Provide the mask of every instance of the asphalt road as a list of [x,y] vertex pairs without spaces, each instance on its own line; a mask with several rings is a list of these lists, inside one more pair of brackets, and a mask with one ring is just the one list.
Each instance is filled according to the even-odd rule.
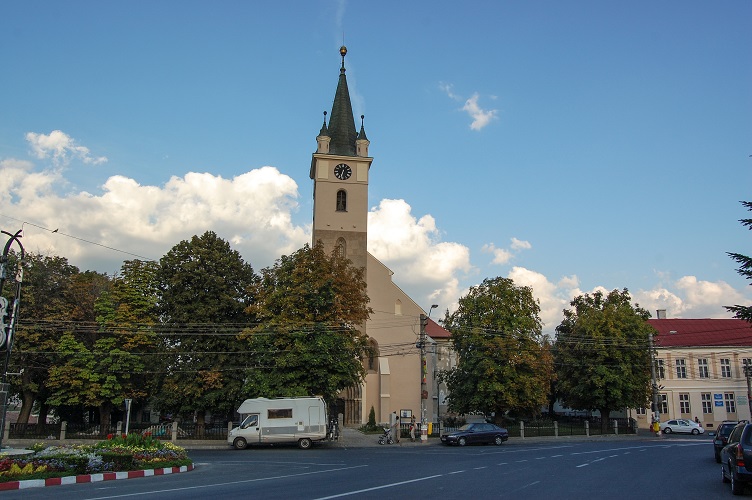
[[0,493],[0,498],[112,499],[119,498],[198,499],[268,498],[272,499],[375,498],[456,498],[460,497],[532,499],[549,498],[618,498],[705,499],[731,495],[729,487],[721,482],[719,465],[715,464],[711,439],[707,436],[691,437],[670,436],[662,438],[604,438],[585,440],[510,441],[501,446],[446,447],[438,443],[407,447],[388,446],[363,448],[342,448],[319,446],[304,451],[293,447],[257,448],[245,450],[194,450],[189,453],[197,465],[194,471],[175,475],[31,489]]

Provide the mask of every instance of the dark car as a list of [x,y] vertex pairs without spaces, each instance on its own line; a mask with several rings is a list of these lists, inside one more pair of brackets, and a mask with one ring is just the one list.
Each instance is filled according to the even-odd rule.
[[721,450],[727,444],[729,436],[733,429],[739,422],[734,421],[724,421],[717,427],[713,441],[714,447],[714,451],[716,462],[721,463]]
[[721,449],[721,457],[722,479],[724,483],[731,482],[731,490],[734,495],[742,495],[746,485],[752,481],[752,424],[746,423],[739,423],[732,430],[729,436],[726,446]]
[[469,444],[484,443],[482,444],[492,443],[500,446],[504,441],[508,440],[509,435],[507,430],[490,423],[472,423],[462,426],[457,430],[441,436],[441,441],[445,444],[450,445],[455,444],[461,446]]

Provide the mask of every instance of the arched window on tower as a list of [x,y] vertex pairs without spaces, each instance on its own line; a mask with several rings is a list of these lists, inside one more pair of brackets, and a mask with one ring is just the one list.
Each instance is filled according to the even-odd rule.
[[347,254],[346,253],[346,240],[342,237],[338,238],[335,246],[336,252],[337,257],[345,258]]
[[336,211],[340,211],[342,212],[347,211],[347,194],[345,190],[340,190],[337,192],[336,203]]
[[398,298],[395,303],[395,315],[402,315],[402,304],[400,300]]

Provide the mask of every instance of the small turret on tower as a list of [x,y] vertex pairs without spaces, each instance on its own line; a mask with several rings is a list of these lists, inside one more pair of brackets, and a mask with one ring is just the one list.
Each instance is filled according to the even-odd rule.
[[369,157],[368,148],[371,142],[367,139],[364,127],[364,115],[361,115],[361,127],[356,142],[356,150],[357,156],[364,157]]
[[328,112],[324,111],[324,121],[321,129],[317,138],[317,153],[325,154],[329,153],[331,137],[329,136],[329,132],[327,127],[326,118],[327,113]]

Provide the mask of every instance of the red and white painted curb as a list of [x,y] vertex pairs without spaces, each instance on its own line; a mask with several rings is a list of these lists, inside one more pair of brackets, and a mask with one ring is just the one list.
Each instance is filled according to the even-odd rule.
[[12,481],[0,483],[0,491],[24,489],[28,488],[64,485],[82,483],[89,483],[113,480],[137,478],[142,477],[166,475],[190,471],[194,469],[194,464],[186,466],[119,472],[110,472],[53,478]]

